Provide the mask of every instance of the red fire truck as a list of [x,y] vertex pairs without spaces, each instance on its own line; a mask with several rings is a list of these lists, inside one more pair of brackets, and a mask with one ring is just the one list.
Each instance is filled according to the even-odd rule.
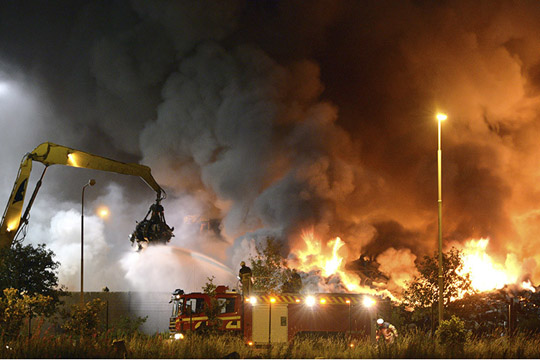
[[[249,297],[245,297],[235,291],[230,291],[224,286],[218,286],[215,297],[221,313],[217,316],[220,320],[219,329],[223,331],[233,331],[243,335],[246,342],[251,345],[262,345],[272,343],[287,342],[300,335],[307,334],[334,335],[341,334],[355,338],[374,335],[374,305],[377,300],[374,296],[359,294],[337,294],[325,293],[309,295],[291,294],[270,295],[266,294],[253,294]],[[205,312],[212,304],[211,297],[203,293],[195,293],[185,294],[179,289],[174,292],[172,297],[173,311],[169,327],[171,335],[181,339],[187,331],[200,331],[211,325]]]

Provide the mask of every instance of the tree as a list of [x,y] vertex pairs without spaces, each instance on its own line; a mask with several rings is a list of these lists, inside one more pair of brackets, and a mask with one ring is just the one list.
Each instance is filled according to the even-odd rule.
[[[408,286],[404,293],[404,299],[407,304],[417,309],[424,309],[433,306],[438,303],[439,294],[438,277],[439,273],[438,266],[438,255],[436,252],[432,257],[424,256],[423,260],[418,264],[419,276],[415,276]],[[443,254],[443,280],[444,284],[443,293],[444,305],[447,306],[452,298],[456,298],[461,295],[472,290],[471,286],[471,282],[469,274],[459,274],[463,267],[462,252],[453,247],[449,252]]]
[[17,337],[19,334],[25,318],[31,316],[38,316],[43,315],[44,311],[48,308],[53,300],[50,296],[46,296],[39,294],[32,295],[25,293],[21,294],[17,289],[9,288],[5,288],[0,299],[0,334],[9,338]]
[[220,303],[216,298],[216,292],[217,286],[212,281],[216,278],[213,276],[211,277],[207,277],[207,281],[202,289],[205,294],[209,295],[210,299],[210,307],[205,304],[204,311],[205,314],[208,318],[208,326],[212,328],[219,328],[221,325],[221,319],[217,318],[221,314],[221,310],[225,307],[225,303]]
[[51,297],[52,301],[48,303],[46,313],[49,315],[53,313],[60,301],[58,297],[64,293],[58,285],[58,277],[55,271],[59,267],[60,263],[53,260],[54,254],[51,250],[46,250],[44,243],[35,247],[28,245],[23,246],[20,241],[14,241],[11,247],[0,249],[0,288],[4,289],[9,288],[17,289],[19,295],[24,292],[29,295],[36,295],[38,294]]
[[273,238],[268,237],[266,240],[265,246],[256,246],[256,256],[250,259],[254,283],[252,288],[256,291],[260,291],[268,293],[280,291],[280,287],[286,282],[286,273],[285,273],[287,266],[285,260],[281,255],[282,245]]
[[84,304],[76,304],[71,306],[71,312],[62,314],[68,319],[62,326],[63,329],[82,336],[87,336],[99,333],[101,329],[100,328],[101,320],[99,314],[103,310],[106,303],[99,298],[97,298]]

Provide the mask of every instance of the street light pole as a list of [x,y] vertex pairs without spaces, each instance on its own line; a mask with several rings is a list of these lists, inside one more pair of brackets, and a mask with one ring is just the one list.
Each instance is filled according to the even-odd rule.
[[270,298],[269,307],[269,329],[268,342],[271,347],[271,333],[272,329],[271,322],[272,318],[271,314],[272,308],[272,304],[277,300],[273,297]]
[[81,306],[84,305],[84,248],[84,195],[86,186],[91,186],[95,185],[96,181],[94,179],[90,179],[87,184],[82,187],[81,208],[81,268],[80,291],[80,298]]
[[447,115],[440,113],[436,115],[438,122],[438,149],[437,153],[438,167],[438,263],[439,267],[438,276],[439,298],[438,311],[439,309],[439,327],[444,319],[443,312],[443,291],[444,287],[443,276],[443,267],[442,244],[442,160],[441,137],[441,122],[447,119]]

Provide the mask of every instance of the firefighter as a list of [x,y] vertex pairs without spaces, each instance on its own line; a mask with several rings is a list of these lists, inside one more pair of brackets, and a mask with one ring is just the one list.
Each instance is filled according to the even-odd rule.
[[396,339],[398,335],[397,330],[394,325],[384,321],[381,317],[377,321],[376,341],[380,341],[384,340],[387,344],[393,343]]
[[241,267],[239,271],[239,277],[241,281],[242,285],[243,295],[245,296],[249,296],[251,288],[251,282],[252,272],[250,267],[246,266],[246,263],[243,261],[240,262]]

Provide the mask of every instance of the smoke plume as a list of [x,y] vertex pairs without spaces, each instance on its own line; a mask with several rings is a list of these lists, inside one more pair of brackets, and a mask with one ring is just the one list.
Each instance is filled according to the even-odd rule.
[[[466,1],[431,3],[414,1],[376,2],[335,1],[291,2],[259,1],[122,1],[102,3],[81,0],[67,4],[48,4],[29,1],[1,4],[0,102],[3,171],[0,194],[7,200],[20,158],[40,143],[50,141],[127,162],[138,162],[150,166],[157,181],[166,189],[165,214],[176,235],[169,246],[134,254],[127,237],[153,201],[153,193],[138,179],[80,169],[50,168],[32,212],[28,241],[47,243],[62,264],[61,281],[74,291],[77,287],[77,247],[79,243],[80,189],[93,176],[98,185],[87,190],[86,249],[90,288],[171,290],[180,287],[197,289],[212,274],[233,286],[239,260],[247,260],[257,244],[270,235],[283,243],[286,256],[300,246],[302,230],[310,228],[325,242],[339,236],[346,244],[349,262],[363,255],[374,256],[391,279],[387,288],[398,291],[415,271],[414,262],[437,249],[437,125],[433,114],[444,110],[449,117],[442,130],[443,166],[443,236],[445,244],[462,244],[471,239],[490,238],[488,251],[503,263],[510,253],[536,284],[540,279],[537,256],[540,194],[538,163],[540,56],[538,41],[540,5],[534,2]],[[221,219],[221,232],[201,234],[193,224],[183,220],[192,216],[201,219]],[[109,219],[98,218],[91,211],[103,203],[112,208]]]

